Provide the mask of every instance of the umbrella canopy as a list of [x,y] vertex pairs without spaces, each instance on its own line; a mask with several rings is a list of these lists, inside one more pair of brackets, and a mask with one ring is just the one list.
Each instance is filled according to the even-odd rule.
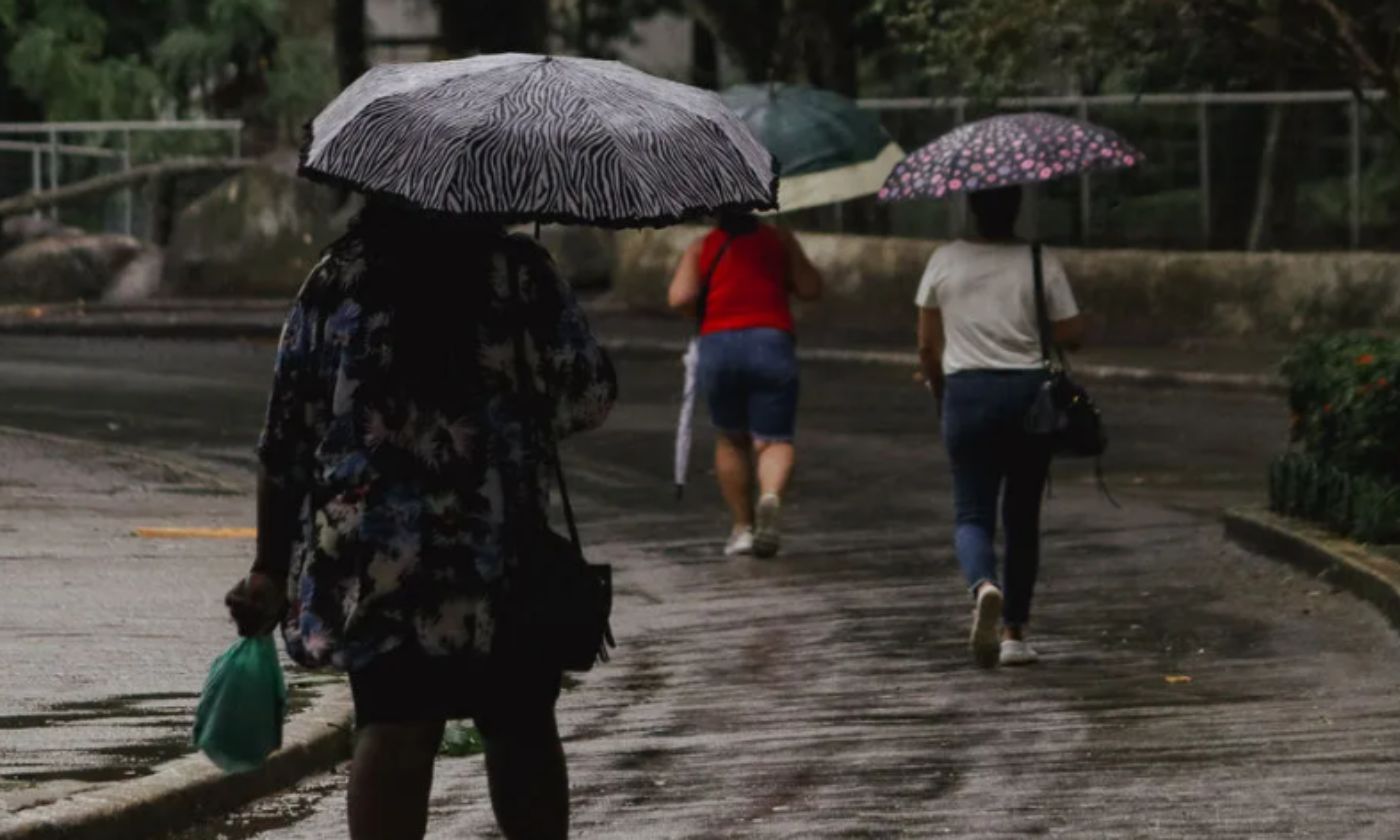
[[722,209],[769,209],[776,205],[776,175],[772,156],[713,93],[654,77],[616,62],[505,53],[453,61],[375,67],[349,86],[311,123],[299,170],[307,177],[369,193],[396,197],[423,209],[458,214],[495,214],[509,219],[619,227],[669,224]]
[[875,193],[890,170],[903,156],[903,150],[895,144],[874,114],[858,107],[853,101],[832,92],[807,87],[776,85],[740,85],[723,91],[721,97],[778,159],[782,176],[779,186],[779,207],[785,211],[839,202]]
[[1110,129],[1048,113],[1031,112],[996,116],[961,126],[906,157],[893,169],[878,195],[884,201],[942,197],[946,195],[1019,184],[1038,183],[1081,172],[1131,167],[1143,160],[1143,155]]

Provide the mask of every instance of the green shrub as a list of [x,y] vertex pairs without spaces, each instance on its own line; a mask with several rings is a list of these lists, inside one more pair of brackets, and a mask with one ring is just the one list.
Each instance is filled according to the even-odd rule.
[[1270,495],[1272,508],[1279,513],[1318,522],[1339,533],[1370,543],[1400,543],[1400,484],[1371,477],[1351,474],[1332,466],[1309,454],[1295,451],[1283,455],[1272,464],[1270,472]]
[[1283,373],[1288,382],[1294,439],[1304,450],[1346,471],[1400,482],[1400,339],[1361,334],[1348,334],[1305,340],[1284,362]]
[[1367,542],[1400,542],[1400,386],[1400,339],[1370,334],[1347,334],[1306,339],[1286,360],[1282,370],[1288,382],[1294,449],[1273,464],[1270,477],[1271,504],[1279,512],[1318,521],[1339,532]]

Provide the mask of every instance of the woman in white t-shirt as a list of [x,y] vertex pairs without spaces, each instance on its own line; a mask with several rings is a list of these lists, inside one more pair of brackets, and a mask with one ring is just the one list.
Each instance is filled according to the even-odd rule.
[[[979,235],[943,246],[930,259],[915,299],[919,308],[918,339],[922,368],[930,388],[942,406],[944,439],[952,467],[956,514],[955,551],[976,603],[970,644],[975,660],[982,666],[1031,664],[1038,656],[1024,639],[1039,562],[1039,515],[1051,454],[1047,441],[1025,431],[1024,420],[1047,374],[1042,360],[1034,290],[1032,250],[1013,233],[1022,201],[1019,186],[971,193],[968,199]],[[1042,256],[1045,295],[1055,343],[1072,350],[1082,342],[1084,325],[1060,261],[1048,250]],[[999,502],[1005,529],[1005,564],[1000,579],[993,546]]]

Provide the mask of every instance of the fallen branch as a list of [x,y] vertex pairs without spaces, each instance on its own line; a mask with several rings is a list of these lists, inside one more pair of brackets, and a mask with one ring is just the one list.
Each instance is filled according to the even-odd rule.
[[0,201],[0,218],[23,214],[63,203],[99,196],[140,185],[146,182],[193,175],[230,174],[251,166],[253,161],[245,159],[182,158],[134,167],[126,171],[99,176],[50,190],[18,196]]

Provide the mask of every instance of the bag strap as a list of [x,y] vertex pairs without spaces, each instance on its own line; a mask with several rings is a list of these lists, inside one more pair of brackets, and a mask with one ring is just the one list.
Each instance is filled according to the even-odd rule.
[[1042,244],[1038,241],[1031,244],[1035,301],[1042,358],[1047,367],[1053,367],[1057,355],[1061,369],[1068,371],[1070,366],[1063,350],[1053,344],[1053,326],[1050,320],[1045,292],[1042,250]]
[[725,254],[736,237],[731,234],[726,236],[716,256],[702,276],[701,284],[696,306],[696,335],[702,330],[707,307],[708,297],[713,276]]
[[526,330],[525,305],[519,284],[519,266],[514,254],[507,254],[507,262],[512,304],[516,307],[517,327],[514,333],[515,363],[519,389],[528,402],[539,406],[547,449],[546,457],[552,462],[570,538],[575,548],[577,557],[583,562],[582,546],[553,429],[553,421],[549,415],[547,395],[543,394],[535,387],[534,374],[531,370],[526,353],[525,336]]

